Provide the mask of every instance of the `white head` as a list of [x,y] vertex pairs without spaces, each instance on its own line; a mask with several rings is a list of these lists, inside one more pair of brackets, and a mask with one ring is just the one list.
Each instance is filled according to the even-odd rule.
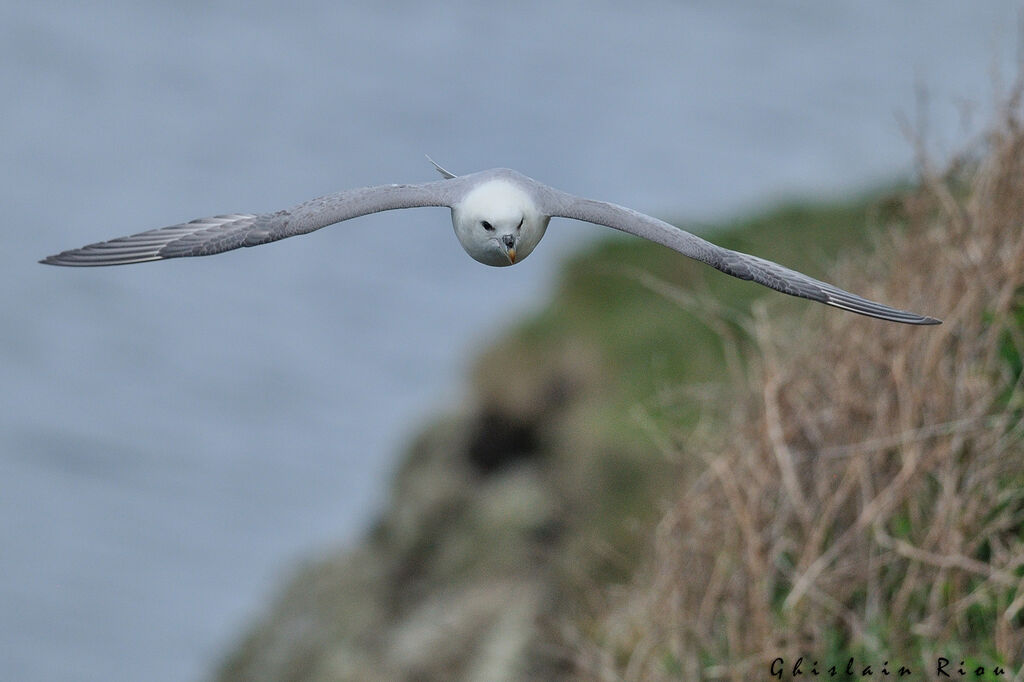
[[519,262],[529,255],[545,233],[550,218],[540,212],[532,198],[522,189],[506,179],[494,179],[484,182],[472,190],[457,204],[452,207],[452,220],[456,235],[466,252],[477,261],[491,266],[507,266]]

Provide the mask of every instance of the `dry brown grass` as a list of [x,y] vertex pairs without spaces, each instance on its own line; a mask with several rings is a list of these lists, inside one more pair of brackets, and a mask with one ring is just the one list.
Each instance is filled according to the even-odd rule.
[[1015,115],[1006,113],[971,171],[952,179],[923,171],[922,188],[904,200],[900,226],[887,233],[872,256],[843,264],[833,279],[866,296],[944,318],[943,326],[927,328],[890,324],[828,310],[812,310],[804,321],[757,315],[751,325],[758,349],[742,381],[719,396],[722,407],[686,438],[682,457],[702,457],[707,467],[685,485],[657,529],[653,561],[632,586],[609,598],[608,612],[592,631],[580,634],[580,676],[633,680],[765,677],[775,656],[843,665],[850,654],[878,669],[883,660],[931,671],[938,655],[1016,670],[1024,660],[1024,459],[1020,360],[1024,355],[1024,131]]

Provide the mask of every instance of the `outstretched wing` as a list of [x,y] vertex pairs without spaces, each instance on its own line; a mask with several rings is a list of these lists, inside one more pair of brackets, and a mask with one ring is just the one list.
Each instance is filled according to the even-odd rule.
[[542,208],[552,217],[566,217],[606,226],[641,237],[668,247],[682,254],[708,264],[723,272],[741,279],[753,281],[783,293],[816,301],[857,313],[889,321],[920,325],[939,324],[941,320],[900,310],[868,300],[765,259],[720,247],[677,227],[631,209],[608,203],[580,198],[548,188],[546,203],[551,204]]
[[210,255],[242,247],[254,246],[313,231],[329,225],[356,217],[386,210],[427,206],[450,206],[457,194],[457,184],[448,180],[414,185],[386,185],[347,190],[308,201],[291,209],[261,215],[241,214],[220,215],[96,243],[47,257],[41,263],[66,266],[102,266],[135,263],[181,257]]

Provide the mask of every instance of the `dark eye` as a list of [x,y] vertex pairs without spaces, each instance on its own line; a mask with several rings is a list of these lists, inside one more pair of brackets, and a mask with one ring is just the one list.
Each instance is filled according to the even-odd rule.
[[522,226],[523,226],[524,218],[521,218],[521,219],[516,229],[517,231],[521,230]]
[[488,231],[494,231],[495,228],[487,221],[485,220],[480,222],[482,223],[481,224],[484,229]]

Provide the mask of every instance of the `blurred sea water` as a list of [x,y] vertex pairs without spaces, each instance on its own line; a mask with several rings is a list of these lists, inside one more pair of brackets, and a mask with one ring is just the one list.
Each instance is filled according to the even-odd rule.
[[1013,80],[1019,8],[1015,2],[646,2],[394,3],[70,2],[0,3],[0,198],[3,210],[0,280],[0,678],[14,680],[192,680],[206,675],[294,561],[356,539],[385,500],[388,471],[418,424],[462,401],[460,379],[475,349],[544,301],[561,259],[603,232],[595,227],[554,222],[541,248],[516,268],[489,269],[468,259],[454,238],[446,210],[420,209],[367,217],[305,237],[215,257],[109,269],[72,270],[42,267],[37,258],[85,243],[221,212],[269,212],[333,190],[359,185],[434,179],[426,153],[456,173],[504,165],[568,190],[699,224],[788,196],[833,197],[897,177],[911,169],[912,154],[897,119],[927,113],[926,133],[938,157],[954,149],[984,122],[999,78]]

